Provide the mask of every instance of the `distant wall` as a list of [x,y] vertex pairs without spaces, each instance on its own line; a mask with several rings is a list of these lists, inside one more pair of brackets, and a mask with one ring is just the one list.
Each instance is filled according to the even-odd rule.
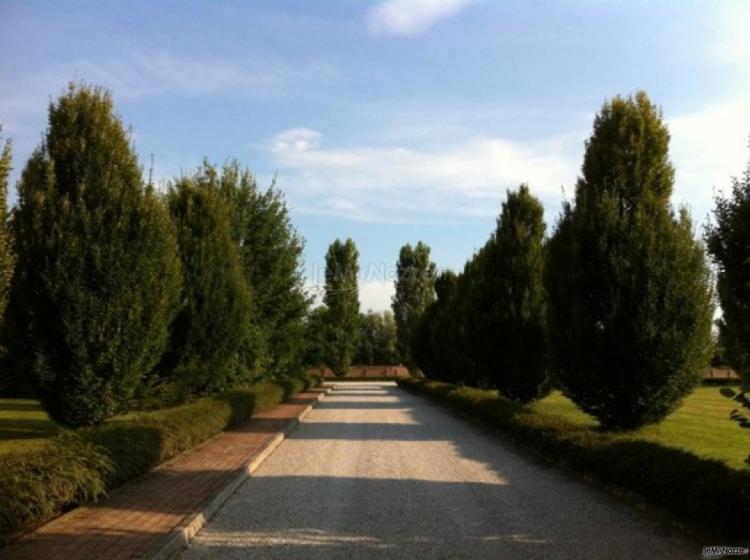
[[[348,370],[347,377],[405,377],[409,376],[409,370],[405,366],[383,365],[354,365]],[[308,372],[314,374],[319,374],[325,377],[336,377],[330,368],[320,367],[318,368],[310,368]]]
[[708,367],[704,375],[704,381],[738,381],[741,377],[732,368],[726,367]]

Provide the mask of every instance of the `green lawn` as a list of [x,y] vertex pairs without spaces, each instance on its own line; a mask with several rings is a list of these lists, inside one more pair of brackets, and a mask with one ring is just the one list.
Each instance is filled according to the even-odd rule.
[[0,454],[36,448],[44,445],[48,438],[56,433],[59,428],[46,414],[38,401],[29,399],[0,399]]
[[[749,468],[750,458],[750,408],[744,407],[742,402],[735,401],[730,394],[737,393],[738,387],[717,387],[700,387],[684,401],[683,405],[659,424],[651,425],[629,433],[629,436],[656,442],[673,447],[684,448],[700,456],[722,460],[736,469]],[[596,426],[596,421],[581,411],[569,400],[559,392],[555,392],[531,406],[533,410],[540,413],[562,416],[574,423],[585,425]],[[742,422],[741,416],[747,420]]]

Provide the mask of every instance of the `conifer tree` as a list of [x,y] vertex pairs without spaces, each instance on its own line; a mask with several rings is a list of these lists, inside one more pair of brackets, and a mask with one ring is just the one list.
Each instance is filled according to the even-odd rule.
[[273,377],[297,374],[301,368],[305,348],[304,337],[304,319],[309,303],[303,284],[302,261],[303,240],[292,225],[284,196],[273,184],[265,190],[258,188],[255,178],[249,170],[241,167],[237,161],[231,161],[223,167],[220,173],[208,164],[204,164],[205,172],[214,174],[220,192],[229,209],[233,236],[241,254],[243,269],[253,293],[252,320],[249,326],[250,334],[242,348],[243,360],[246,366],[253,370],[255,376]]
[[557,381],[566,394],[584,410],[596,417],[605,428],[632,428],[662,419],[699,383],[710,356],[712,308],[709,275],[702,246],[694,240],[691,220],[684,209],[676,217],[670,206],[674,172],[668,156],[669,134],[659,111],[642,91],[631,97],[616,97],[604,105],[594,121],[593,133],[587,143],[582,172],[576,188],[574,204],[566,206],[549,247],[547,283],[549,299],[549,331],[554,349]]
[[49,106],[49,126],[45,139],[28,161],[19,184],[19,202],[12,221],[18,262],[11,302],[16,343],[15,362],[32,378],[38,394],[53,419],[68,426],[93,425],[124,409],[145,375],[157,364],[168,339],[168,327],[179,308],[181,276],[174,231],[168,216],[150,186],[144,185],[130,136],[114,112],[110,93],[98,88],[71,84],[66,92]]
[[706,235],[707,246],[718,268],[717,289],[723,315],[719,321],[720,342],[727,360],[742,377],[744,390],[750,390],[750,298],[750,212],[750,162],[742,177],[733,179],[731,196],[717,196],[714,212],[715,223],[707,228]]
[[337,239],[330,245],[326,255],[325,288],[324,302],[327,308],[325,333],[326,345],[325,352],[327,364],[337,376],[346,376],[356,349],[359,336],[358,259],[358,252],[353,241],[349,238],[344,242]]
[[454,336],[457,327],[454,312],[457,307],[456,298],[458,288],[459,276],[447,269],[438,275],[435,282],[436,299],[427,308],[420,318],[412,340],[412,354],[415,364],[425,376],[448,381],[461,381],[463,372],[457,369],[460,365],[458,358],[461,351],[460,343]]
[[430,248],[421,241],[413,248],[409,243],[401,247],[397,264],[397,278],[395,284],[395,293],[392,299],[392,308],[396,323],[398,348],[399,354],[403,362],[410,367],[414,366],[411,354],[412,337],[421,316],[429,305],[434,301],[434,288],[436,273],[436,265],[430,261]]
[[167,205],[176,226],[179,249],[183,264],[183,282],[185,294],[185,305],[174,322],[169,353],[165,357],[160,370],[177,381],[188,394],[208,394],[227,389],[236,383],[242,372],[238,365],[238,352],[247,335],[251,317],[251,293],[243,271],[240,252],[233,238],[229,211],[219,191],[216,176],[203,168],[190,177],[183,177],[171,185],[167,197]]
[[498,221],[496,231],[477,257],[479,273],[473,292],[474,306],[471,321],[479,369],[486,375],[488,383],[496,387],[507,397],[524,403],[543,396],[549,386],[545,334],[545,292],[543,280],[543,243],[545,227],[542,204],[531,195],[526,185],[521,185],[517,192],[509,192]]

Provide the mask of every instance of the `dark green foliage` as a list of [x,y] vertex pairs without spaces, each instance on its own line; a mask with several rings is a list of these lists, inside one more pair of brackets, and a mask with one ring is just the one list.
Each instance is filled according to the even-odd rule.
[[363,314],[360,318],[361,332],[358,346],[354,361],[357,365],[394,365],[399,363],[397,349],[396,326],[393,314],[389,311],[384,311],[380,313],[369,310],[367,314]]
[[266,383],[228,392],[215,397],[202,399],[188,405],[114,419],[98,427],[62,434],[40,450],[0,455],[0,538],[0,545],[11,536],[48,520],[65,508],[88,502],[126,482],[141,476],[157,465],[191,448],[255,413],[271,408],[292,394],[320,383],[320,377],[304,376],[283,381]]
[[327,361],[326,352],[326,346],[328,309],[324,306],[318,306],[309,312],[305,322],[305,352],[303,362],[306,366],[319,367],[325,366]]
[[10,235],[7,225],[7,203],[8,177],[11,170],[11,146],[10,141],[7,141],[0,156],[0,320],[4,314],[7,304],[9,291],[15,263],[15,257],[12,249]]
[[411,368],[415,365],[411,355],[412,338],[422,315],[426,309],[434,300],[434,287],[436,275],[436,265],[430,261],[430,248],[420,241],[414,248],[409,244],[404,245],[400,251],[397,266],[397,276],[395,284],[395,293],[392,299],[392,307],[397,329],[398,351],[403,362]]
[[324,302],[327,308],[325,326],[325,352],[326,363],[339,377],[347,374],[355,352],[359,336],[358,261],[358,252],[353,241],[349,238],[344,242],[337,239],[329,247],[326,257],[325,286]]
[[214,168],[205,163],[205,173],[214,177],[230,212],[233,236],[239,247],[246,276],[253,291],[250,335],[243,345],[241,353],[244,364],[255,372],[255,376],[269,378],[296,374],[300,371],[304,349],[304,319],[309,302],[304,290],[301,266],[304,242],[291,224],[288,209],[282,193],[272,184],[268,189],[261,191],[249,170],[241,168],[238,162],[232,161],[223,167],[220,177]]
[[170,347],[160,369],[189,394],[209,394],[231,388],[243,372],[238,365],[238,351],[247,337],[251,314],[250,290],[243,271],[241,258],[237,245],[233,239],[228,209],[216,185],[216,178],[209,169],[202,169],[192,176],[181,179],[171,186],[167,198],[168,208],[176,226],[179,249],[183,265],[183,281],[185,296],[185,305],[174,322]]
[[495,232],[488,241],[466,264],[461,274],[443,273],[435,282],[436,301],[427,307],[418,323],[412,339],[412,352],[416,365],[429,377],[484,387],[494,386],[502,389],[511,398],[524,402],[541,397],[548,388],[545,331],[545,298],[543,282],[543,208],[523,185],[518,192],[509,194]]
[[[10,141],[6,141],[0,159],[0,320],[3,318],[7,303],[15,262],[15,258],[7,222],[7,201],[8,177],[11,170],[11,146]],[[5,341],[0,342],[0,396],[14,396],[27,392],[25,387],[18,386],[27,384],[20,384],[13,374],[13,368],[8,359]]]
[[496,387],[507,397],[524,403],[542,397],[549,388],[545,334],[545,306],[543,241],[545,228],[542,204],[530,194],[527,186],[523,185],[515,192],[509,192],[494,234],[476,257],[478,276],[471,291],[472,313],[470,320],[472,346],[476,349],[477,368],[490,386]]
[[165,210],[150,187],[144,185],[131,141],[119,118],[114,113],[110,95],[101,89],[71,85],[66,93],[49,107],[49,127],[45,140],[28,161],[19,184],[19,201],[12,220],[18,260],[10,304],[14,360],[22,375],[31,377],[41,400],[53,419],[69,426],[95,424],[122,410],[144,377],[156,365],[168,340],[168,327],[179,308],[180,268],[174,232]]
[[707,227],[706,238],[708,248],[718,269],[717,290],[723,315],[719,321],[720,342],[728,363],[742,376],[744,389],[750,389],[750,284],[750,163],[741,179],[734,178],[732,184],[732,192],[730,197],[717,196],[714,214],[716,223]]
[[459,276],[451,271],[445,271],[436,277],[435,285],[436,299],[425,311],[419,321],[412,340],[412,355],[415,363],[425,375],[438,379],[458,381],[464,372],[458,369],[461,359],[460,354],[464,339],[459,339],[460,329],[455,313],[458,306],[456,302],[458,293]]
[[425,393],[458,409],[498,427],[515,439],[519,445],[539,454],[548,461],[564,465],[609,486],[614,485],[669,511],[676,518],[689,524],[700,534],[726,538],[745,538],[747,534],[747,521],[750,517],[750,471],[737,471],[718,461],[701,458],[688,452],[610,432],[604,432],[587,427],[572,424],[561,418],[537,414],[519,404],[501,397],[494,391],[460,387],[442,382],[411,379],[399,379],[400,386]]
[[691,222],[685,210],[676,218],[669,205],[674,173],[668,157],[669,134],[657,109],[642,91],[629,99],[618,97],[605,104],[595,120],[593,133],[587,144],[582,173],[576,188],[574,206],[566,205],[550,244],[548,261],[549,331],[554,350],[557,380],[566,395],[607,428],[630,428],[662,419],[699,383],[711,353],[711,327],[712,309],[709,276],[702,247],[694,240]]

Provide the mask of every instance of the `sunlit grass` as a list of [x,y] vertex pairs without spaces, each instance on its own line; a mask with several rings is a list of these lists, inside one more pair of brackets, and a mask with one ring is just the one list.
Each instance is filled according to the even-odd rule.
[[[737,387],[699,387],[685,400],[682,406],[659,424],[649,425],[627,434],[633,437],[688,450],[702,457],[721,460],[736,469],[749,468],[750,450],[750,427],[742,427],[740,420],[732,419],[742,416],[750,420],[750,408],[745,408],[742,403],[729,396],[730,392],[737,393]],[[531,406],[533,410],[544,414],[562,416],[572,423],[591,426],[598,425],[595,420],[578,409],[572,402],[559,392],[555,392]]]
[[29,399],[0,399],[0,454],[34,449],[44,445],[49,437],[55,434],[60,428],[51,420],[43,409],[38,401]]

